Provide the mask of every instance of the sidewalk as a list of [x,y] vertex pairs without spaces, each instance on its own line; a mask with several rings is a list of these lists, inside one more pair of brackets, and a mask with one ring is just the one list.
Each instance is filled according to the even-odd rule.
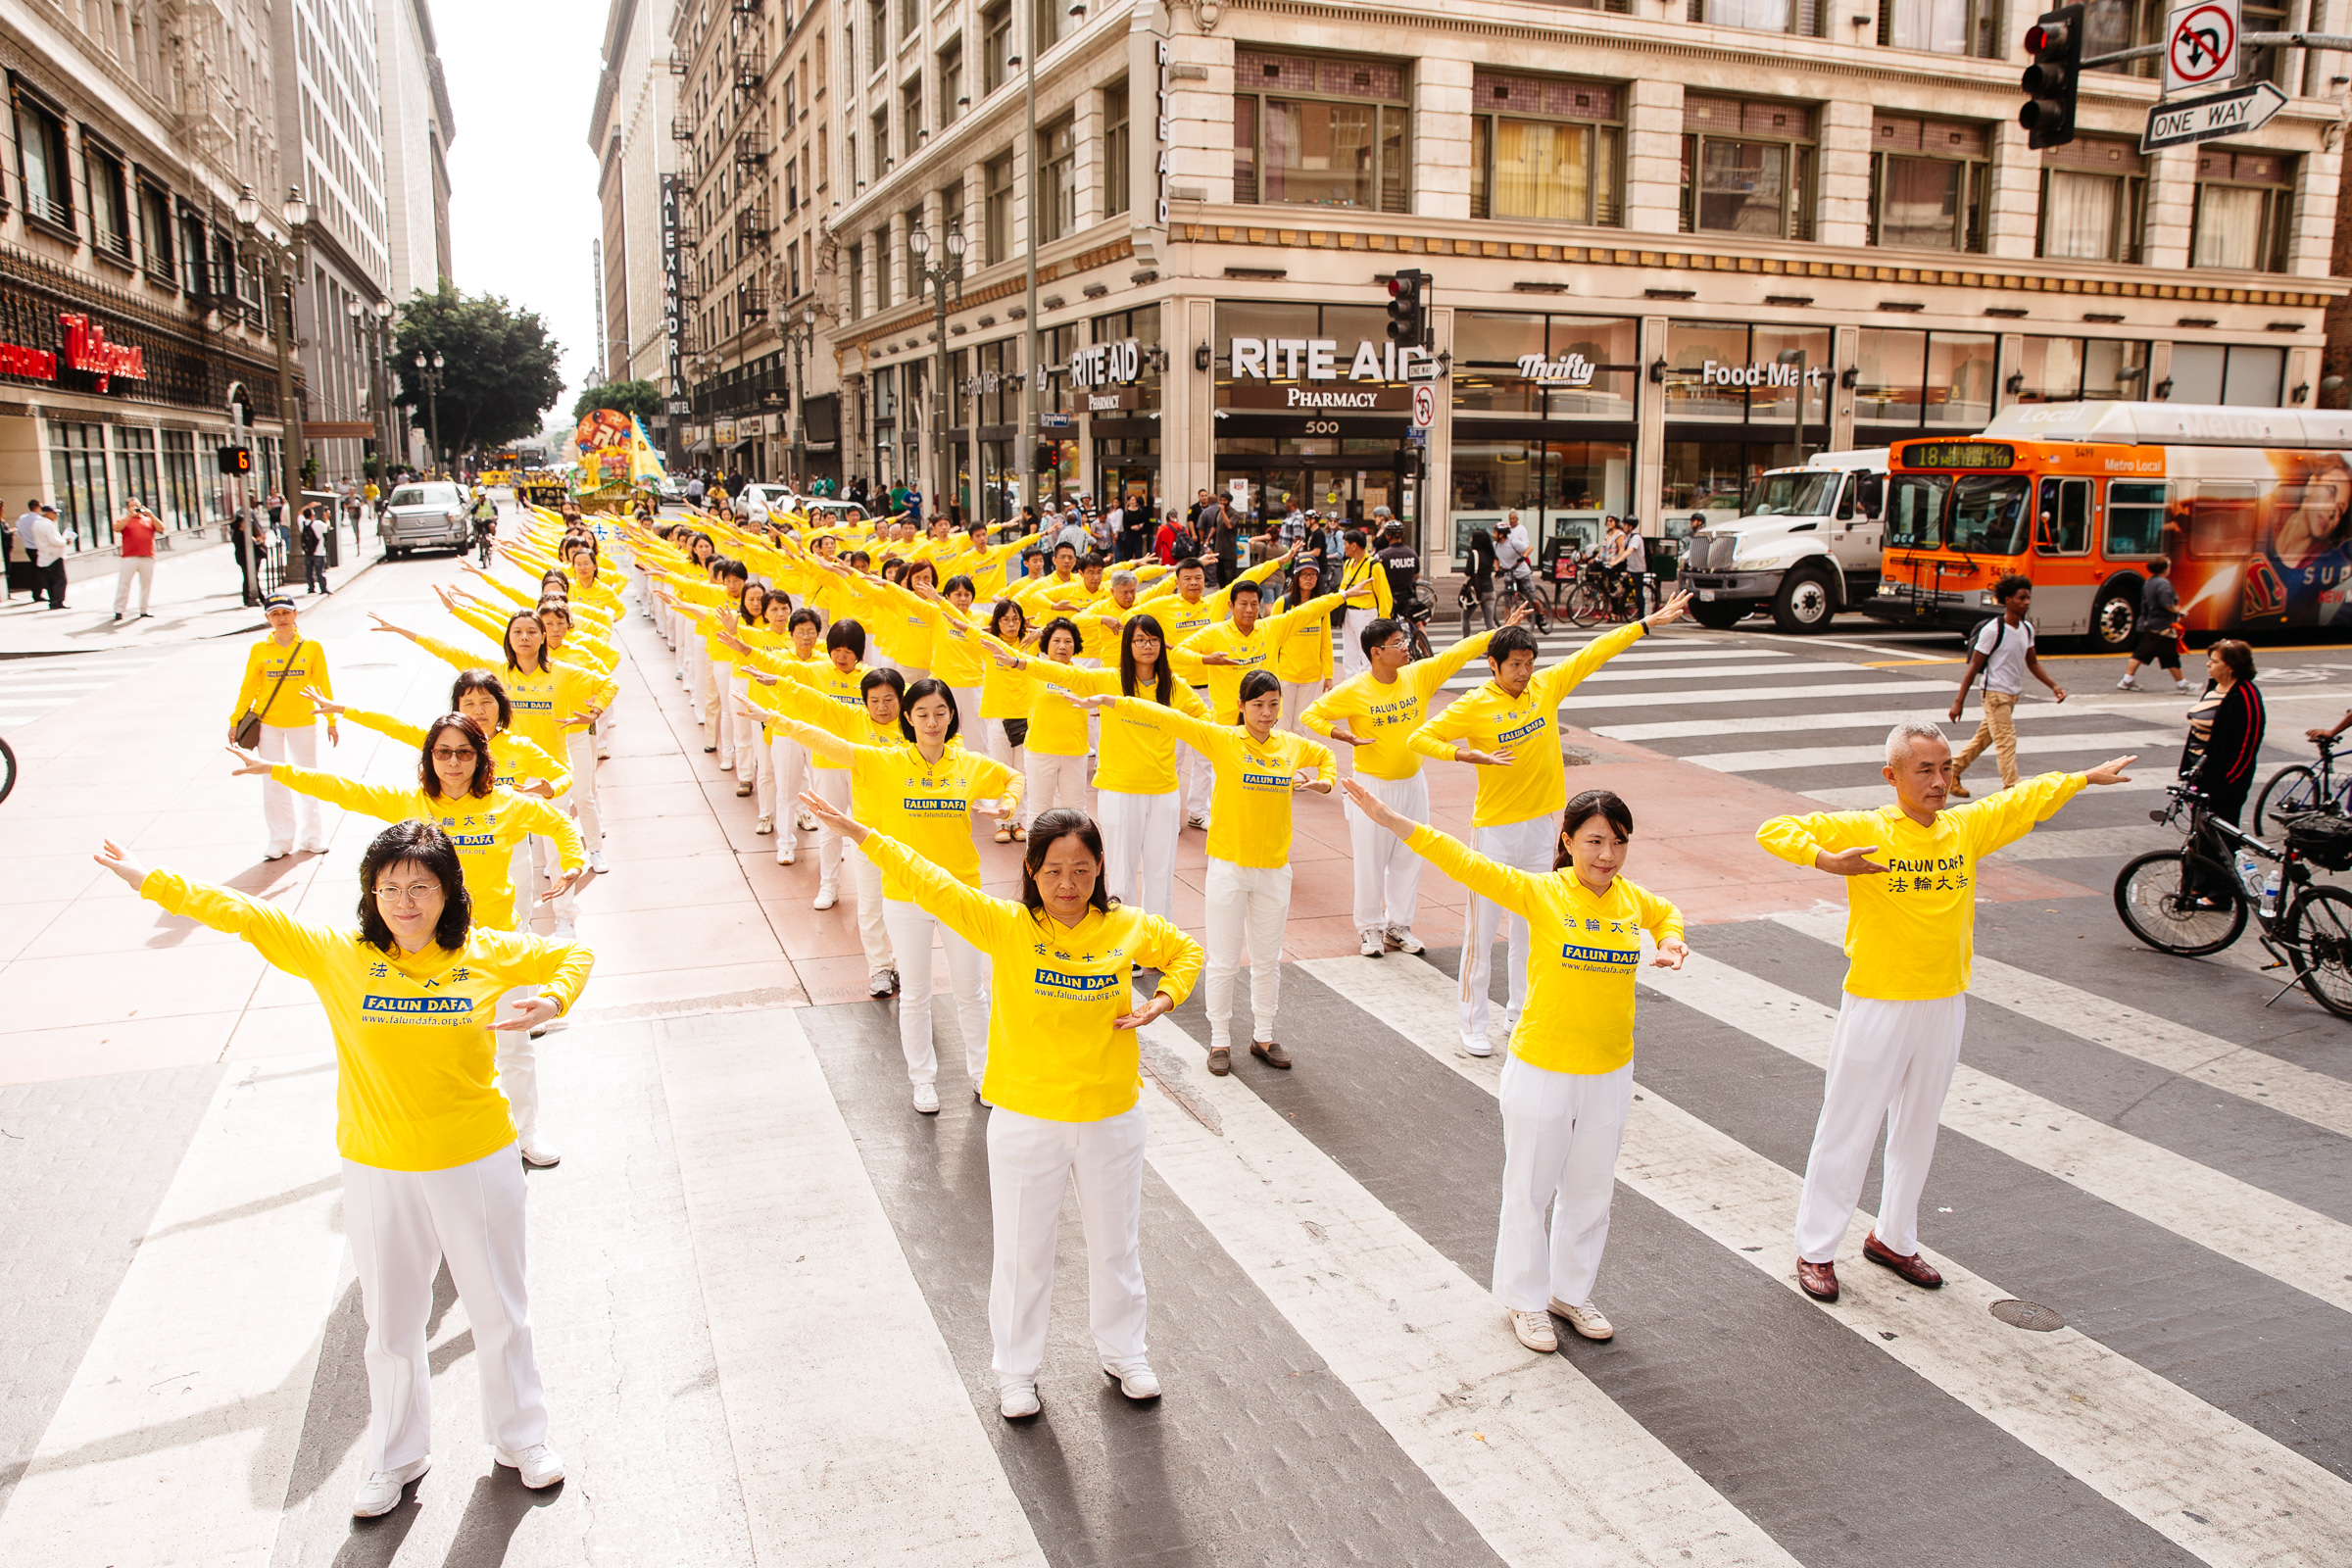
[[[150,619],[137,619],[138,590],[134,581],[124,621],[113,620],[119,558],[111,552],[93,553],[69,561],[68,609],[58,612],[19,592],[0,608],[0,660],[113,651],[233,636],[261,630],[266,624],[260,611],[240,604],[240,571],[228,545],[208,531],[172,534],[172,547],[157,553]],[[357,560],[345,533],[343,565],[328,569],[329,589],[344,589],[380,561],[377,536],[366,530]],[[285,588],[300,603],[306,594],[297,582]],[[74,564],[85,562],[85,574],[74,575]]]

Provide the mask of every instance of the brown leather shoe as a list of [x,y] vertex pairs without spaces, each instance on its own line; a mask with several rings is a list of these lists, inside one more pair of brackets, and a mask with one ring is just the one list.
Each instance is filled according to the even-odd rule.
[[1867,1260],[1893,1271],[1911,1283],[1926,1289],[1937,1289],[1944,1283],[1941,1274],[1920,1254],[1906,1256],[1895,1253],[1878,1239],[1874,1232],[1866,1238],[1863,1254]]
[[1276,1069],[1289,1070],[1294,1064],[1283,1048],[1272,1042],[1253,1042],[1250,1048],[1250,1054]]
[[1838,1298],[1839,1288],[1835,1272],[1834,1262],[1812,1263],[1800,1258],[1796,1265],[1797,1280],[1804,1293],[1813,1298],[1826,1302],[1834,1302]]
[[1207,1054],[1207,1069],[1212,1075],[1221,1076],[1229,1075],[1230,1069],[1230,1051],[1226,1048],[1213,1048]]

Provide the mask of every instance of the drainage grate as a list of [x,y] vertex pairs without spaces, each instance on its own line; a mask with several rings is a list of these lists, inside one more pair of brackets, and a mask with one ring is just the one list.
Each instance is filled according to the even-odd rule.
[[2065,1326],[2065,1320],[2057,1311],[2039,1304],[2016,1299],[2003,1299],[1993,1302],[1989,1309],[1992,1315],[2010,1326],[2036,1332],[2050,1332]]

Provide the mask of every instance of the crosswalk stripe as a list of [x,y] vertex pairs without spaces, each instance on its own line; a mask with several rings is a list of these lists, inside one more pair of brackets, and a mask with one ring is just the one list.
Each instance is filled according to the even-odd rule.
[[70,1560],[136,1568],[176,1563],[265,1563],[270,1559],[311,1397],[321,1325],[331,1306],[343,1255],[336,1156],[320,1130],[333,1125],[336,1077],[332,1058],[303,1056],[237,1062],[224,1074],[116,1294],[0,1522],[0,1562],[56,1561],[65,1543]]
[[[1620,665],[1714,662],[1728,660],[1792,660],[1795,656],[1784,652],[1738,647],[1688,649],[1645,650],[1637,645],[1636,650],[1622,653],[1609,660],[1609,667],[1614,668]],[[1773,669],[1799,667],[1793,664],[1774,664]]]
[[[2241,1568],[2291,1560],[2339,1541],[2352,1526],[2352,1485],[2075,1328],[2026,1335],[1999,1325],[1986,1309],[2011,1293],[1940,1257],[1946,1286],[1932,1295],[1874,1277],[1845,1278],[1831,1317],[2205,1562]],[[1638,1083],[1618,1173],[1621,1182],[1795,1292],[1793,1231],[1801,1178]],[[1457,1049],[1453,982],[1419,959],[1334,957],[1296,965],[1489,1093],[1497,1093],[1502,1054],[1475,1059]],[[1870,1219],[1857,1215],[1846,1241],[1857,1250]]]
[[[1955,1070],[1941,1119],[1944,1126],[2227,1257],[2347,1311],[2352,1309],[2352,1280],[2346,1279],[2342,1259],[2352,1255],[2352,1227],[2000,1080],[1963,1062]],[[1826,1068],[1837,1010],[1699,954],[1681,972],[1651,971],[1656,990],[1816,1067]]]
[[[703,1243],[694,1250],[744,1504],[759,1561],[852,1565],[891,1558],[960,1564],[1045,1564],[1046,1558],[995,1452],[795,1011],[778,1009],[654,1025],[689,1224]],[[922,1506],[908,1506],[908,1478],[920,1477]]]
[[2003,857],[2027,862],[2137,854],[2150,850],[2179,847],[2179,839],[2150,823],[2094,828],[2067,829],[2041,828],[2002,850]]
[[[1788,686],[1750,686],[1696,692],[1688,689],[1645,692],[1590,693],[1590,682],[1571,695],[1564,706],[1586,710],[1745,703],[1802,698],[1809,701],[1823,698],[1865,695],[1884,697],[1906,693],[1937,693],[1946,707],[1951,688],[1945,684],[1881,676],[1868,681]],[[1473,679],[1466,676],[1446,683],[1445,690],[1470,690],[1486,683],[1487,676]],[[1910,716],[1929,712],[1925,705]]]
[[1518,1344],[1484,1285],[1469,1278],[1245,1085],[1205,1074],[1201,1043],[1164,1017],[1147,1027],[1161,1063],[1181,1060],[1182,1093],[1213,1107],[1221,1135],[1162,1101],[1151,1105],[1148,1158],[1169,1187],[1414,1461],[1512,1568],[1545,1565],[1794,1564],[1796,1560],[1562,1356],[1533,1356]]
[[[1892,790],[1886,783],[1878,782],[1869,785],[1801,791],[1805,797],[1831,809],[1867,809],[1893,804]],[[2144,758],[2136,771],[2125,782],[2102,787],[2101,798],[2111,797],[2120,792],[2155,793],[2180,782],[2177,773],[2168,765],[2151,766]]]
[[[1975,957],[1970,995],[2041,1023],[2342,1136],[2352,1137],[2352,1083],[2210,1035],[2124,1004],[1979,954]],[[1844,920],[1841,910],[1824,909],[1776,916],[1778,922],[1826,944],[1842,947]],[[2001,852],[2007,855],[2049,834],[2045,828]]]
[[[1883,709],[1802,713],[1775,713],[1714,719],[1675,719],[1597,726],[1593,732],[1607,738],[1639,743],[1655,741],[1762,733],[1829,733],[1844,730],[1881,730],[1920,715],[1917,709]],[[2071,703],[2063,707],[2050,704],[2020,705],[2013,717],[2020,724],[2058,719],[2079,719],[2088,714],[2100,717],[2136,716],[2131,710],[2090,708]],[[1970,721],[1966,716],[1952,728],[1966,728]],[[1801,688],[1786,695],[1801,697],[1807,692]]]
[[[1756,772],[1815,766],[1843,765],[1884,762],[1885,742],[1867,745],[1822,746],[1686,755],[1680,760],[1721,772]],[[2038,736],[2037,749],[2044,752],[2098,752],[2104,757],[2132,747],[2169,743],[2175,738],[2141,731]]]

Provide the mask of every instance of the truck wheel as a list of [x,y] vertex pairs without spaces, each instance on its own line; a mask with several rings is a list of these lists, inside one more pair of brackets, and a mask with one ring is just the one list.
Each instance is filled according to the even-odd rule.
[[1790,569],[1772,605],[1772,614],[1778,628],[1786,633],[1808,634],[1828,630],[1838,610],[1836,588],[1821,569],[1809,566]]
[[2099,651],[2107,653],[2129,652],[2135,644],[2139,614],[2139,602],[2136,592],[2129,588],[2109,588],[2096,602],[2090,621],[2089,637]]
[[1692,617],[1700,626],[1713,630],[1729,630],[1749,613],[1753,607],[1745,602],[1694,601],[1690,608]]

